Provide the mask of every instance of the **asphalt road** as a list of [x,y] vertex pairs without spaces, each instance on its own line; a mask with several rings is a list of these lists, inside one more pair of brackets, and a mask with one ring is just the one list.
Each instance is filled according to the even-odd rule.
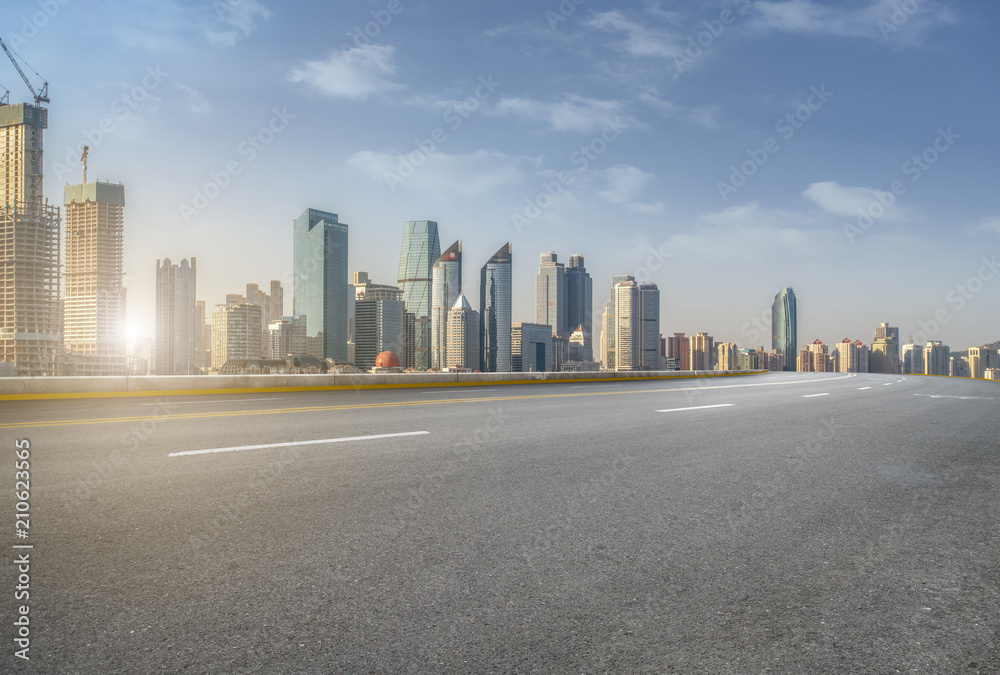
[[[31,441],[30,537],[15,539],[13,514],[0,531],[4,547],[2,672],[77,673],[425,673],[601,673],[1000,673],[1000,384],[947,378],[777,374],[696,381],[537,385],[172,398],[0,403],[0,441],[5,447],[0,507],[14,514],[14,441]],[[12,545],[30,545],[30,663],[14,657],[17,576]]]

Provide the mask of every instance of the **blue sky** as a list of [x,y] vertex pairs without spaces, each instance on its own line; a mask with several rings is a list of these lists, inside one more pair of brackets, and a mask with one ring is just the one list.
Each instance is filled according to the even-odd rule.
[[[899,326],[902,334],[941,339],[956,349],[1000,339],[1000,273],[986,262],[1000,254],[1000,206],[996,201],[997,19],[996,3],[925,0],[706,0],[702,2],[417,2],[133,1],[40,0],[7,22],[4,38],[50,83],[50,127],[46,139],[46,190],[59,203],[64,183],[81,180],[75,152],[90,144],[90,177],[126,183],[126,265],[131,330],[152,335],[155,260],[197,256],[199,297],[213,305],[250,283],[291,278],[292,220],[307,207],[334,211],[350,226],[350,270],[367,270],[378,283],[394,283],[403,220],[432,219],[440,223],[442,246],[464,239],[466,293],[478,304],[478,268],[508,239],[514,245],[514,319],[532,321],[534,277],[541,252],[582,253],[595,280],[596,326],[612,274],[631,273],[660,284],[663,333],[705,331],[748,347],[769,342],[755,327],[780,288],[793,285],[799,297],[800,341],[870,340],[879,321]],[[14,101],[28,99],[23,85],[8,65],[0,78]]]

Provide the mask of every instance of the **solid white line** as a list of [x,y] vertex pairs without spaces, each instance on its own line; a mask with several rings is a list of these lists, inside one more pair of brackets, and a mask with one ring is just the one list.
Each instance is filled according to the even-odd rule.
[[381,439],[429,434],[429,431],[417,431],[400,433],[327,439],[281,443],[233,447],[199,450],[170,453],[167,457],[174,457],[238,451],[272,448],[334,443],[354,441]]
[[714,408],[733,407],[736,405],[734,404],[719,404],[717,405],[713,405],[692,407],[673,409],[659,410],[655,411],[664,413],[694,410],[710,409]]
[[494,392],[499,390],[497,389],[469,389],[467,390],[459,388],[452,389],[450,388],[447,390],[429,390],[421,392],[427,394],[461,393],[488,392]]
[[883,386],[892,386],[890,385],[894,383],[888,382],[887,383],[883,383]]
[[280,400],[284,397],[279,397],[275,398],[266,398],[244,399],[236,399],[209,401],[182,401],[174,402],[150,403],[138,404],[144,406],[177,405],[194,404],[225,403],[239,403],[251,401],[261,401]]
[[865,387],[859,388],[859,390],[869,390],[873,388],[869,386]]
[[828,393],[821,393],[819,394],[806,395],[802,397],[804,398],[821,397],[831,395]]

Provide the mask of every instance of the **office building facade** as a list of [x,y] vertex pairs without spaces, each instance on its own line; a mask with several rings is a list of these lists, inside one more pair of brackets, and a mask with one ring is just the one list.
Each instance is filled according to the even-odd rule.
[[498,250],[481,269],[480,280],[480,341],[481,353],[479,369],[483,372],[512,372],[511,354],[512,296],[512,247],[509,242]]
[[447,318],[447,346],[444,358],[445,367],[451,370],[478,371],[481,352],[479,342],[479,313],[473,309],[464,294],[460,293]]
[[782,357],[785,371],[796,371],[797,343],[797,299],[794,291],[790,286],[778,292],[772,306],[772,349],[777,351]]
[[348,225],[339,221],[337,214],[310,208],[304,211],[294,222],[293,277],[293,316],[304,322],[305,330],[306,353],[320,359],[330,358],[340,362],[347,362],[349,357],[348,347],[349,287],[348,280]]
[[176,265],[167,259],[157,261],[156,280],[156,339],[154,347],[154,375],[188,375],[197,373],[198,363],[196,349],[199,342],[200,328],[197,324],[196,289],[196,258],[192,257],[189,262],[186,258]]
[[431,368],[444,368],[447,356],[448,316],[462,291],[462,243],[459,239],[439,256],[432,268],[432,305],[430,327],[431,334],[430,363]]
[[512,324],[512,372],[552,372],[554,365],[553,342],[552,328],[547,324],[516,322]]
[[414,368],[418,371],[427,371],[430,366],[431,336],[430,332],[432,293],[432,269],[434,262],[441,256],[438,224],[433,221],[407,221],[404,225],[404,231],[397,278],[398,287],[403,291],[403,298],[406,310],[414,314]]

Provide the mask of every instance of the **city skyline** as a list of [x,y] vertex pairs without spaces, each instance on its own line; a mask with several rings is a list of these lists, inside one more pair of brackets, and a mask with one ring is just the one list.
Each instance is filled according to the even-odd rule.
[[[382,246],[397,241],[401,221],[435,217],[447,239],[464,238],[467,255],[481,260],[508,238],[520,250],[513,273],[513,319],[531,320],[532,256],[547,250],[585,253],[594,279],[628,272],[663,289],[663,332],[707,330],[720,339],[750,345],[753,325],[777,287],[794,286],[804,300],[799,329],[807,342],[811,336],[869,338],[870,327],[886,320],[899,328],[901,341],[936,323],[934,338],[963,348],[1000,339],[989,309],[1000,299],[993,252],[1000,248],[997,210],[989,199],[992,91],[968,91],[927,65],[941,61],[987,78],[994,14],[984,2],[956,8],[929,2],[896,26],[891,3],[879,0],[848,8],[813,2],[700,3],[675,10],[670,20],[638,2],[602,9],[580,6],[568,15],[524,3],[469,14],[451,8],[405,8],[373,37],[363,33],[377,8],[344,11],[317,7],[317,21],[296,22],[296,5],[245,2],[206,13],[178,2],[111,11],[64,5],[40,27],[28,16],[4,37],[50,84],[52,118],[46,131],[46,194],[54,204],[65,183],[80,183],[79,149],[88,142],[92,180],[127,183],[125,270],[131,333],[152,336],[155,280],[149,272],[153,259],[201,258],[200,298],[214,306],[234,284],[250,278],[280,278],[291,289],[290,215],[312,203],[335,210],[354,226],[348,268],[389,280],[395,263]],[[68,49],[87,38],[107,39],[96,66],[65,58]],[[419,48],[423,40],[445,32],[465,36],[449,48],[476,60]],[[579,76],[569,81],[533,68],[538,55]],[[766,46],[800,49],[801,65],[777,61]],[[734,54],[769,77],[763,79],[728,70]],[[573,180],[556,197],[539,198],[564,169]],[[321,28],[342,38],[323,48],[304,47]],[[699,38],[709,24],[722,32],[688,55],[689,38]],[[247,70],[261,73],[269,88],[261,98],[258,84],[230,76]],[[29,98],[10,70],[11,101]],[[699,294],[678,292],[701,271]],[[643,78],[614,78],[626,66]],[[434,144],[423,156],[414,139]]]

